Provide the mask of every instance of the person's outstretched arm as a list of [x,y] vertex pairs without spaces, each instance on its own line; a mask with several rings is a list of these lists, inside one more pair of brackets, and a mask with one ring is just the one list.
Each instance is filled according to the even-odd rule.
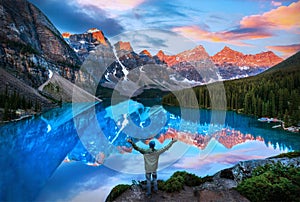
[[138,147],[131,139],[127,139],[127,143],[128,141],[133,147],[133,148],[143,154],[147,153],[145,152],[147,151],[143,149]]
[[157,151],[159,154],[163,153],[164,152],[170,148],[177,140],[176,140],[172,138],[172,141],[167,145],[161,149]]

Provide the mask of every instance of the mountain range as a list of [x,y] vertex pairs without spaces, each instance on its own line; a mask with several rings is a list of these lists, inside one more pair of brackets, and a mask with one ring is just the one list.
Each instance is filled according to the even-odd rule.
[[[147,49],[143,50],[138,53],[134,50],[129,42],[120,41],[113,45],[101,30],[94,28],[88,30],[83,34],[60,33],[44,14],[36,7],[26,0],[0,1],[2,25],[0,32],[0,64],[2,73],[0,79],[2,84],[0,88],[1,108],[6,106],[10,109],[25,108],[21,101],[25,99],[29,106],[40,105],[34,108],[42,110],[52,106],[54,101],[70,101],[70,93],[63,92],[64,86],[58,86],[65,84],[69,90],[71,84],[63,79],[68,80],[92,95],[96,95],[103,88],[108,88],[118,91],[121,95],[132,96],[137,96],[147,89],[158,89],[162,91],[174,91],[202,84],[254,75],[261,72],[282,61],[283,60],[270,51],[253,55],[246,55],[226,47],[213,56],[209,56],[204,47],[200,45],[192,49],[173,55],[167,55],[161,50],[153,56]],[[50,80],[51,72],[55,74],[55,79]],[[14,106],[9,102],[16,99]],[[49,79],[47,85],[39,89]],[[45,94],[50,95],[45,99]]]
[[[198,86],[193,88],[195,96],[198,99],[196,103],[198,108],[211,108],[227,110],[232,110],[259,117],[276,117],[284,122],[283,127],[288,130],[287,126],[299,126],[300,114],[300,70],[300,52],[299,52],[278,64],[258,75],[251,77],[225,81],[220,86],[220,82],[216,82],[211,84]],[[181,99],[181,107],[185,106],[190,107],[190,98],[184,90],[176,93],[183,96],[176,96],[170,93],[164,96],[162,102],[166,105],[179,105],[178,99]],[[222,97],[220,92],[225,91],[226,97]]]
[[[221,80],[226,80],[256,75],[284,60],[270,51],[255,54],[246,54],[233,50],[226,46],[219,52],[212,56],[209,56],[204,47],[200,45],[190,50],[184,51],[175,55],[166,55],[161,49],[156,55],[152,56],[148,50],[143,50],[139,53],[136,53],[129,42],[118,41],[114,46],[117,56],[124,66],[129,70],[133,69],[141,65],[150,64],[164,65],[171,68],[190,81],[205,83],[197,71],[197,69],[210,68],[214,65],[216,66]],[[77,53],[81,59],[82,63],[86,59],[89,53],[93,53],[98,45],[105,45],[109,44],[108,39],[104,37],[103,32],[95,28],[93,28],[82,34],[77,34],[63,33],[64,38]],[[116,69],[118,79],[124,76],[124,72],[120,71],[120,67],[113,68],[109,67],[110,71],[112,72]],[[98,39],[89,33],[98,33],[101,37]]]

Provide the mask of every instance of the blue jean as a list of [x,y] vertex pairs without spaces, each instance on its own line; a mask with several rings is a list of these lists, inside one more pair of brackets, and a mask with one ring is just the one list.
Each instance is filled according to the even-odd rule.
[[151,193],[151,177],[152,175],[152,180],[154,184],[154,191],[157,191],[158,190],[157,181],[157,173],[155,172],[151,172],[153,173],[146,173],[147,187],[147,195],[150,195]]

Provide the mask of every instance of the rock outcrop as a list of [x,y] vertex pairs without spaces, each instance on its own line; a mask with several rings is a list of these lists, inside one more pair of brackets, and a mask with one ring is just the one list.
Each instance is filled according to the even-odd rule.
[[246,54],[246,55],[240,52],[236,51],[233,50],[226,46],[222,49],[222,50],[213,56],[211,58],[215,64],[216,65],[222,67],[228,67],[232,66],[245,67],[252,68],[263,67],[268,68],[273,66],[283,61],[283,59],[274,54],[272,51],[264,52],[257,54],[251,55],[253,54]]
[[194,48],[193,49],[184,51],[175,55],[165,55],[165,54],[161,49],[156,55],[160,60],[164,62],[170,67],[171,67],[177,64],[182,63],[195,62],[197,61],[210,60],[210,58],[203,46],[199,45]]
[[240,78],[249,76],[253,76],[260,73],[277,64],[284,60],[270,51],[252,55],[253,54],[244,54],[240,52],[233,50],[226,46],[222,50],[213,56],[211,58],[214,63],[217,67],[219,71],[221,76],[224,80]]
[[117,55],[119,58],[123,56],[131,53],[132,51],[133,53],[133,48],[131,46],[130,42],[127,42],[119,41],[115,44],[114,45]]
[[105,47],[109,48],[110,47],[110,43],[109,42],[102,31],[97,29],[98,28],[92,28],[81,34],[79,34],[63,33],[62,35],[66,41],[73,49],[76,53],[82,62],[88,57],[90,53],[94,53],[96,49],[99,45]]
[[208,83],[219,80],[218,70],[217,69],[206,51],[203,46],[200,45],[190,50],[187,50],[172,56],[165,56],[167,64],[173,69],[177,72],[183,77],[192,82],[204,83]]
[[77,56],[73,50],[69,47],[58,31],[48,19],[37,7],[25,0],[14,0],[10,1],[0,1],[0,13],[2,26],[0,32],[0,47],[1,53],[0,64],[10,72],[14,72],[16,77],[22,79],[31,86],[36,88],[48,78],[47,69],[51,69],[60,73],[61,75],[70,80],[74,80],[75,75],[74,70],[75,66],[80,64]]
[[91,29],[90,29],[86,32],[88,33],[92,33],[93,38],[94,38],[99,42],[105,46],[109,45],[107,44],[107,40],[104,36],[103,32],[97,29],[98,28],[93,28]]
[[53,76],[38,89],[40,93],[44,96],[63,103],[67,102],[71,103],[72,102],[91,102],[100,101],[99,99],[89,93],[68,80],[62,77],[56,73],[53,73]]
[[148,57],[152,57],[151,53],[149,51],[145,49],[146,50],[143,50],[138,54],[143,55],[147,55]]
[[[59,32],[42,12],[31,3],[26,0],[12,0],[8,1],[0,1],[0,15],[1,19],[0,42],[0,67],[3,74],[0,91],[3,95],[6,88],[8,92],[6,94],[11,95],[15,94],[21,96],[27,103],[38,103],[34,106],[41,105],[42,109],[50,107],[51,103],[37,93],[37,88],[49,78],[49,70],[56,72],[70,81],[74,82],[76,77],[77,71],[81,62],[72,48],[68,45]],[[9,102],[8,109],[12,107]]]
[[212,181],[208,181],[199,186],[191,187],[184,187],[184,189],[179,192],[172,193],[168,193],[159,190],[158,192],[153,194],[151,198],[147,198],[145,194],[146,190],[134,184],[126,191],[114,200],[115,202],[122,201],[179,201],[212,201],[217,202],[215,201],[246,202],[250,201],[234,189],[243,180],[248,178],[252,176],[252,171],[259,166],[263,166],[267,164],[275,164],[280,161],[284,165],[291,165],[295,167],[300,167],[300,157],[296,157],[292,158],[282,157],[284,158],[278,158],[255,160],[245,161],[241,162],[230,168],[222,170],[218,172],[212,177]]
[[177,61],[180,62],[193,62],[197,61],[210,60],[210,58],[208,54],[204,48],[204,47],[200,45],[193,48],[194,49],[184,51],[176,55]]

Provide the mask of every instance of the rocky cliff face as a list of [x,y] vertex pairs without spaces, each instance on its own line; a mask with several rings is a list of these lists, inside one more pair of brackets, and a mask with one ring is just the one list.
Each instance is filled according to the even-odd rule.
[[[176,88],[178,90],[184,88],[191,84],[194,85],[219,80],[215,72],[215,67],[208,54],[202,46],[198,46],[191,50],[185,51],[176,55],[170,56],[166,55],[161,51],[153,57],[150,52],[146,49],[137,54],[129,42],[120,41],[112,46],[106,38],[105,44],[98,41],[92,35],[88,37],[88,33],[72,35],[68,33],[64,33],[65,40],[69,43],[83,62],[81,69],[90,74],[89,78],[83,79],[91,83],[85,89],[96,88],[97,82],[103,86],[115,89],[117,83],[120,88],[121,94],[126,95],[130,94],[129,90],[136,89],[135,95],[142,93],[144,88],[157,88],[163,90],[172,89]],[[124,84],[124,88],[120,86]],[[132,86],[129,89],[128,85]]]
[[213,56],[211,58],[214,63],[218,68],[223,79],[228,79],[244,77],[248,76],[252,76],[262,72],[271,67],[283,61],[283,59],[279,57],[270,51],[252,55],[250,54],[244,54],[240,52],[233,50],[226,46],[222,50]]
[[104,35],[102,31],[95,28],[91,28],[84,33],[80,34],[63,33],[62,35],[66,41],[73,49],[77,54],[81,61],[82,62],[87,58],[89,54],[95,52],[97,46],[101,45],[102,46],[106,47],[110,47],[110,43]]
[[0,1],[0,14],[2,22],[2,25],[0,33],[0,48],[1,56],[0,63],[10,72],[14,72],[28,84],[33,87],[37,87],[47,79],[47,69],[51,69],[56,71],[70,80],[74,80],[74,67],[80,63],[76,54],[66,43],[58,31],[41,11],[32,4],[24,0],[14,0],[10,1]]
[[162,61],[163,61],[170,67],[171,67],[180,63],[188,63],[207,60],[210,61],[210,58],[203,46],[199,45],[194,48],[193,49],[184,51],[175,55],[165,55],[163,51],[161,50],[158,52],[156,56]]
[[[12,0],[8,1],[0,1],[0,16],[1,20],[0,39],[0,67],[3,73],[1,80],[0,96],[7,88],[8,94],[15,94],[19,95],[29,103],[37,103],[41,102],[42,106],[49,106],[49,102],[42,98],[37,92],[37,88],[47,80],[49,76],[49,70],[56,72],[67,79],[74,82],[76,77],[77,69],[81,63],[73,49],[69,47],[59,32],[42,12],[32,4],[25,0]],[[11,106],[10,102],[5,105]]]
[[213,61],[217,66],[228,67],[232,66],[247,67],[252,68],[263,67],[268,68],[273,66],[283,61],[283,59],[275,55],[272,51],[264,52],[257,54],[253,55],[249,54],[244,55],[243,53],[235,51],[226,46],[222,50],[213,56],[211,57]]
[[133,53],[133,48],[131,46],[130,42],[127,42],[119,41],[115,44],[114,45],[117,55],[119,58],[125,55],[127,55],[131,53],[132,51]]
[[207,83],[219,80],[219,77],[217,69],[206,51],[203,46],[200,45],[190,50],[187,50],[173,56],[171,56],[172,60],[169,59],[170,62],[167,64],[171,65],[171,68],[178,72],[182,76],[190,81],[193,81],[203,83]]

